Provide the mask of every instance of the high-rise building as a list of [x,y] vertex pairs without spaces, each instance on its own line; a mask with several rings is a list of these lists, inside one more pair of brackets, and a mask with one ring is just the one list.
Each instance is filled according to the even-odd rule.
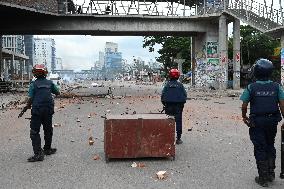
[[56,61],[55,70],[63,70],[63,66],[62,59],[60,58],[56,58]]
[[101,69],[104,65],[105,57],[103,56],[105,56],[104,52],[101,52],[100,50],[99,55],[99,60],[96,64],[97,67]]
[[30,59],[26,61],[28,61],[29,71],[30,72],[34,64],[34,39],[33,35],[24,35],[24,39],[25,51],[26,54],[29,58]]
[[110,70],[113,74],[113,72],[117,72],[121,71],[122,67],[122,53],[120,52],[118,52],[118,44],[116,43],[110,42],[106,42],[105,51],[105,57],[104,55],[105,61],[104,59],[105,64],[105,68]]
[[110,42],[106,42],[105,49],[105,53],[110,52],[117,52],[118,50],[118,44],[116,43]]
[[56,55],[55,40],[51,38],[35,38],[34,43],[35,41],[35,51],[34,64],[45,64],[48,70],[52,72],[56,67]]

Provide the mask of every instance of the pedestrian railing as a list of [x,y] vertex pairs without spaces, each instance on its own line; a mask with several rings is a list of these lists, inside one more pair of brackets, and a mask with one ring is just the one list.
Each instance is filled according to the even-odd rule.
[[270,7],[264,3],[259,2],[259,0],[229,0],[228,6],[226,10],[227,12],[231,13],[243,21],[246,22],[251,25],[263,31],[272,29],[279,26],[283,25],[283,11],[282,7],[279,7],[279,9],[273,8],[273,3]]
[[75,0],[75,10],[68,12],[78,14],[109,15],[137,15],[160,16],[181,16],[186,17],[202,15],[206,14],[219,12],[219,13],[223,11],[223,5],[222,0],[214,0],[209,2],[205,1],[196,1],[197,3],[193,4],[191,0],[93,0],[85,1],[81,4],[77,4]]
[[220,13],[226,12],[253,26],[262,31],[268,30],[283,25],[283,10],[281,6],[279,9],[273,8],[273,4],[270,6],[264,3],[259,2],[259,0],[183,0],[84,0],[83,2],[78,0],[73,0],[74,4],[72,9],[66,9],[68,14],[78,14],[101,15],[132,15],[155,16],[182,17],[211,16],[217,13],[222,14]]

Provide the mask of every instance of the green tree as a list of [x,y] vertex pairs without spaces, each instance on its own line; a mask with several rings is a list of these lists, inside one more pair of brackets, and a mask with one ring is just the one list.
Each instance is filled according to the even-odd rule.
[[[280,60],[273,60],[271,59],[273,54],[274,54],[274,49],[280,46],[280,41],[262,33],[259,31],[255,29],[250,26],[246,25],[247,26],[241,26],[240,28],[241,42],[241,56],[242,54],[241,63],[244,65],[248,65],[252,66],[258,58],[265,58],[273,61],[273,65],[274,64],[276,69],[273,73],[273,77],[272,79],[276,81],[279,80],[280,76]],[[228,53],[229,59],[233,59],[233,38],[229,38],[228,44],[229,46],[229,51]]]
[[177,65],[174,61],[174,59],[180,58],[181,59],[185,59],[185,63],[183,65],[183,71],[185,72],[189,70],[190,70],[191,66],[190,61],[190,46],[191,42],[190,37],[186,37],[166,36],[145,36],[144,39],[143,43],[143,48],[148,48],[149,52],[151,52],[155,51],[155,45],[161,45],[162,47],[156,52],[158,52],[160,56],[155,58],[157,61],[163,64],[164,72],[167,73],[169,69],[173,67],[177,67]]
[[280,41],[273,38],[269,36],[264,34],[248,25],[246,26],[241,26],[240,30],[241,34],[241,45],[242,63],[246,65],[253,65],[256,60],[260,58],[265,58],[269,59],[273,54],[274,48],[279,47],[280,45]]

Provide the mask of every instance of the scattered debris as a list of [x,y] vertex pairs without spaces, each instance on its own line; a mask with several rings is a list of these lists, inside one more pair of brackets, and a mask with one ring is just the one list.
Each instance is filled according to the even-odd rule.
[[226,104],[223,102],[215,102],[213,103],[222,104]]
[[124,97],[122,96],[114,96],[113,99],[122,99]]
[[63,104],[59,107],[63,109],[64,107],[65,109],[66,104]]
[[61,127],[62,125],[57,123],[52,126],[54,127]]
[[137,163],[135,162],[134,161],[131,165],[131,167],[136,168],[137,167]]
[[142,168],[146,167],[147,166],[143,163],[139,163],[138,162],[137,167]]
[[163,180],[167,177],[166,172],[167,171],[158,171],[156,174],[158,179],[161,180]]
[[131,167],[136,168],[136,167],[139,168],[143,168],[147,166],[143,163],[139,163],[133,162],[131,165]]
[[90,146],[94,144],[94,141],[92,136],[90,137],[89,138],[89,144]]
[[111,96],[110,95],[106,95],[105,98],[110,99],[111,99]]
[[100,156],[99,155],[95,155],[93,158],[93,160],[100,160]]

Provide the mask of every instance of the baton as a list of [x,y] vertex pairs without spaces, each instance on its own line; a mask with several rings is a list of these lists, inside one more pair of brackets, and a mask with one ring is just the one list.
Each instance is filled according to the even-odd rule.
[[18,118],[22,117],[24,113],[29,109],[27,108],[29,107],[25,106],[18,116]]

